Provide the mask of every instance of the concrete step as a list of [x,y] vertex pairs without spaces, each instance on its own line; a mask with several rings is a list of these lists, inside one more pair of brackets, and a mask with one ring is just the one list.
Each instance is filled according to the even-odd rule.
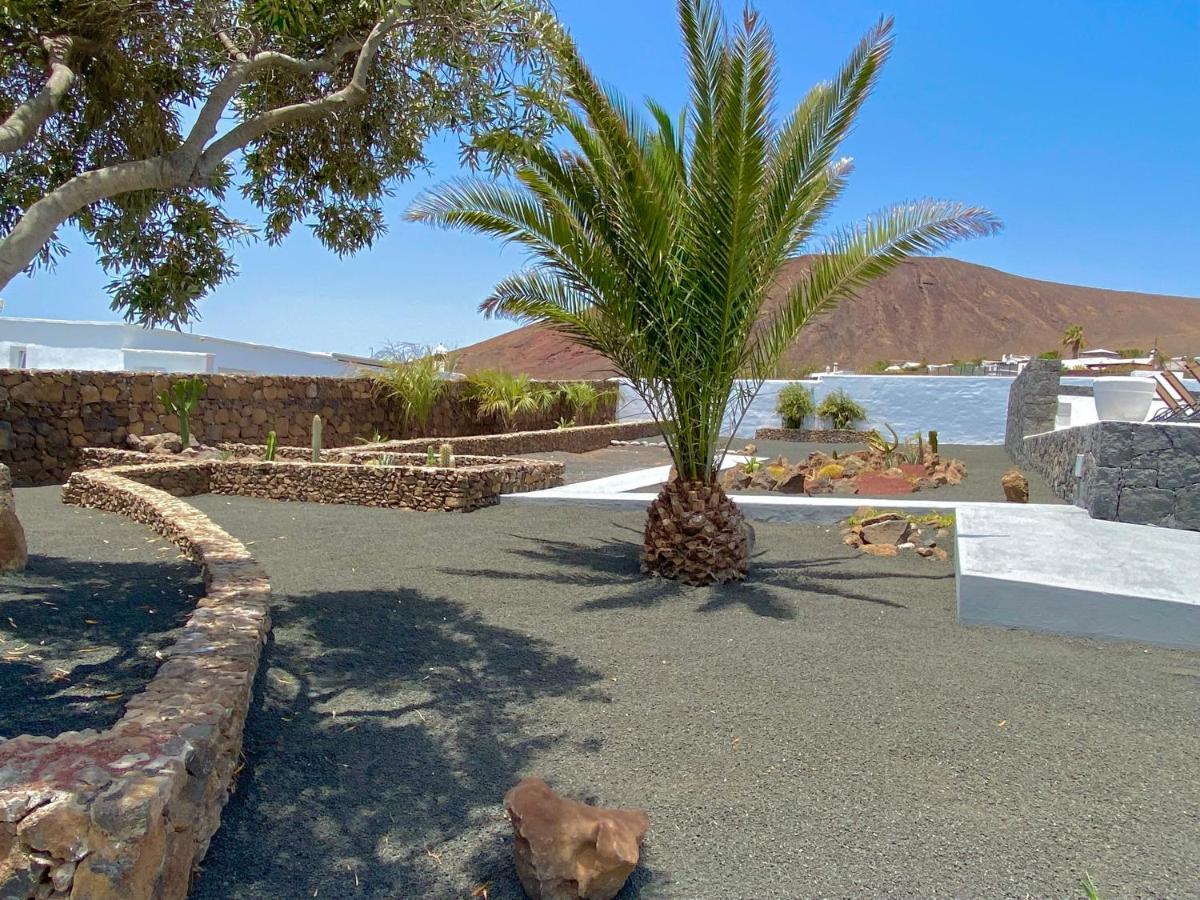
[[1092,519],[1079,507],[980,503],[957,505],[956,552],[958,614],[961,622],[1148,643],[1200,650],[1200,532],[1119,523]]

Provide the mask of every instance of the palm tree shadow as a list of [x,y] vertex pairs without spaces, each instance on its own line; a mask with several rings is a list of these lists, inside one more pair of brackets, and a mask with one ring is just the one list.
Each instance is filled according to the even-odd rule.
[[[783,620],[796,619],[797,609],[793,595],[809,593],[901,609],[908,606],[888,597],[883,583],[877,593],[861,589],[864,582],[898,579],[942,579],[953,576],[944,574],[921,575],[902,572],[873,572],[849,567],[859,558],[849,554],[794,560],[774,560],[764,549],[755,554],[750,577],[743,582],[705,587],[693,587],[641,574],[638,559],[641,543],[620,538],[600,537],[584,542],[508,533],[509,537],[528,545],[506,548],[506,552],[523,562],[510,568],[472,569],[444,567],[439,572],[465,577],[483,577],[513,581],[537,581],[572,587],[611,589],[610,593],[584,600],[573,607],[577,611],[650,608],[682,598],[700,599],[696,612],[709,613],[740,604],[756,615]],[[611,528],[640,535],[638,530],[614,521]]]
[[488,883],[490,899],[521,897],[500,799],[542,753],[561,744],[578,754],[602,753],[600,738],[581,739],[539,723],[538,703],[565,700],[581,703],[611,702],[601,674],[528,634],[491,624],[464,604],[411,589],[320,592],[278,600],[272,641],[266,649],[245,734],[246,766],[191,897],[347,895],[351,883],[355,895],[383,897],[466,896],[473,884]]

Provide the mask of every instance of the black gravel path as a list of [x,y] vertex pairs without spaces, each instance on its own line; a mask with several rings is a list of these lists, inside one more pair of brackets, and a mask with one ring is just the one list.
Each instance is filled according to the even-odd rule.
[[759,552],[751,582],[723,589],[693,589],[642,579],[635,565],[641,515],[564,505],[528,507],[510,503],[467,515],[418,513],[209,496],[195,502],[249,546],[272,574],[275,627],[246,733],[246,765],[194,890],[195,898],[464,898],[485,882],[489,900],[519,898],[500,798],[523,775],[540,775],[568,794],[648,809],[653,823],[643,863],[621,898],[972,897],[1079,897],[1078,880],[1088,871],[1107,897],[1200,897],[1200,654],[957,625],[951,565],[915,558],[883,559],[854,555],[823,527],[757,524]]
[[152,531],[117,515],[62,505],[60,487],[16,488],[17,511],[25,530],[31,558],[23,573],[0,575],[0,736],[11,737],[19,734],[54,735],[63,731],[106,728],[118,719],[130,694],[143,687],[160,665],[154,654],[174,640],[173,629],[180,627],[204,591],[198,569]]

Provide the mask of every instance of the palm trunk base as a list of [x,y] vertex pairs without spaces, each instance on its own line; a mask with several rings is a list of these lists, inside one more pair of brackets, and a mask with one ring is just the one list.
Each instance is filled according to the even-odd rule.
[[719,485],[701,481],[688,482],[672,480],[667,483],[649,508],[641,557],[642,572],[698,585],[743,580],[747,575],[752,533],[740,510]]

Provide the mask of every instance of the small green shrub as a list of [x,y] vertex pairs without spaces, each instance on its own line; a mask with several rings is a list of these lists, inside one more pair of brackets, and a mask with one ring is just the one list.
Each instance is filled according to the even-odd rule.
[[750,457],[743,465],[744,471],[748,474],[753,474],[761,470],[765,464],[763,460],[756,457]]
[[866,418],[866,409],[856,402],[843,390],[836,390],[826,396],[816,410],[817,414],[828,420],[832,428],[839,430],[851,428]]
[[391,439],[383,435],[376,429],[370,438],[360,436],[355,439],[357,444],[369,444],[385,442]]
[[498,417],[509,431],[515,431],[519,417],[540,412],[554,404],[560,392],[534,383],[528,375],[521,374],[515,375],[497,370],[484,370],[468,377],[468,394],[475,400],[480,415]]
[[777,410],[781,416],[783,427],[791,429],[799,429],[804,427],[806,422],[813,414],[815,410],[815,405],[811,389],[799,384],[789,384],[780,391],[777,402]]
[[449,382],[443,375],[443,364],[431,351],[409,361],[387,363],[384,371],[370,374],[378,395],[394,401],[398,406],[402,425],[409,426],[426,425],[438,400],[444,392]]
[[616,389],[612,387],[600,389],[590,382],[566,382],[559,385],[559,391],[569,411],[577,415],[589,415],[595,412],[601,405],[611,402],[615,397]]
[[265,450],[265,461],[274,461],[277,448],[277,433],[273,430],[268,432]]
[[206,390],[206,384],[198,375],[178,380],[166,391],[159,396],[159,402],[179,419],[179,434],[183,448],[190,446],[191,431],[190,426],[190,415],[194,410]]
[[575,419],[568,419],[564,417],[560,417],[556,424],[556,430],[564,430],[575,427]]

